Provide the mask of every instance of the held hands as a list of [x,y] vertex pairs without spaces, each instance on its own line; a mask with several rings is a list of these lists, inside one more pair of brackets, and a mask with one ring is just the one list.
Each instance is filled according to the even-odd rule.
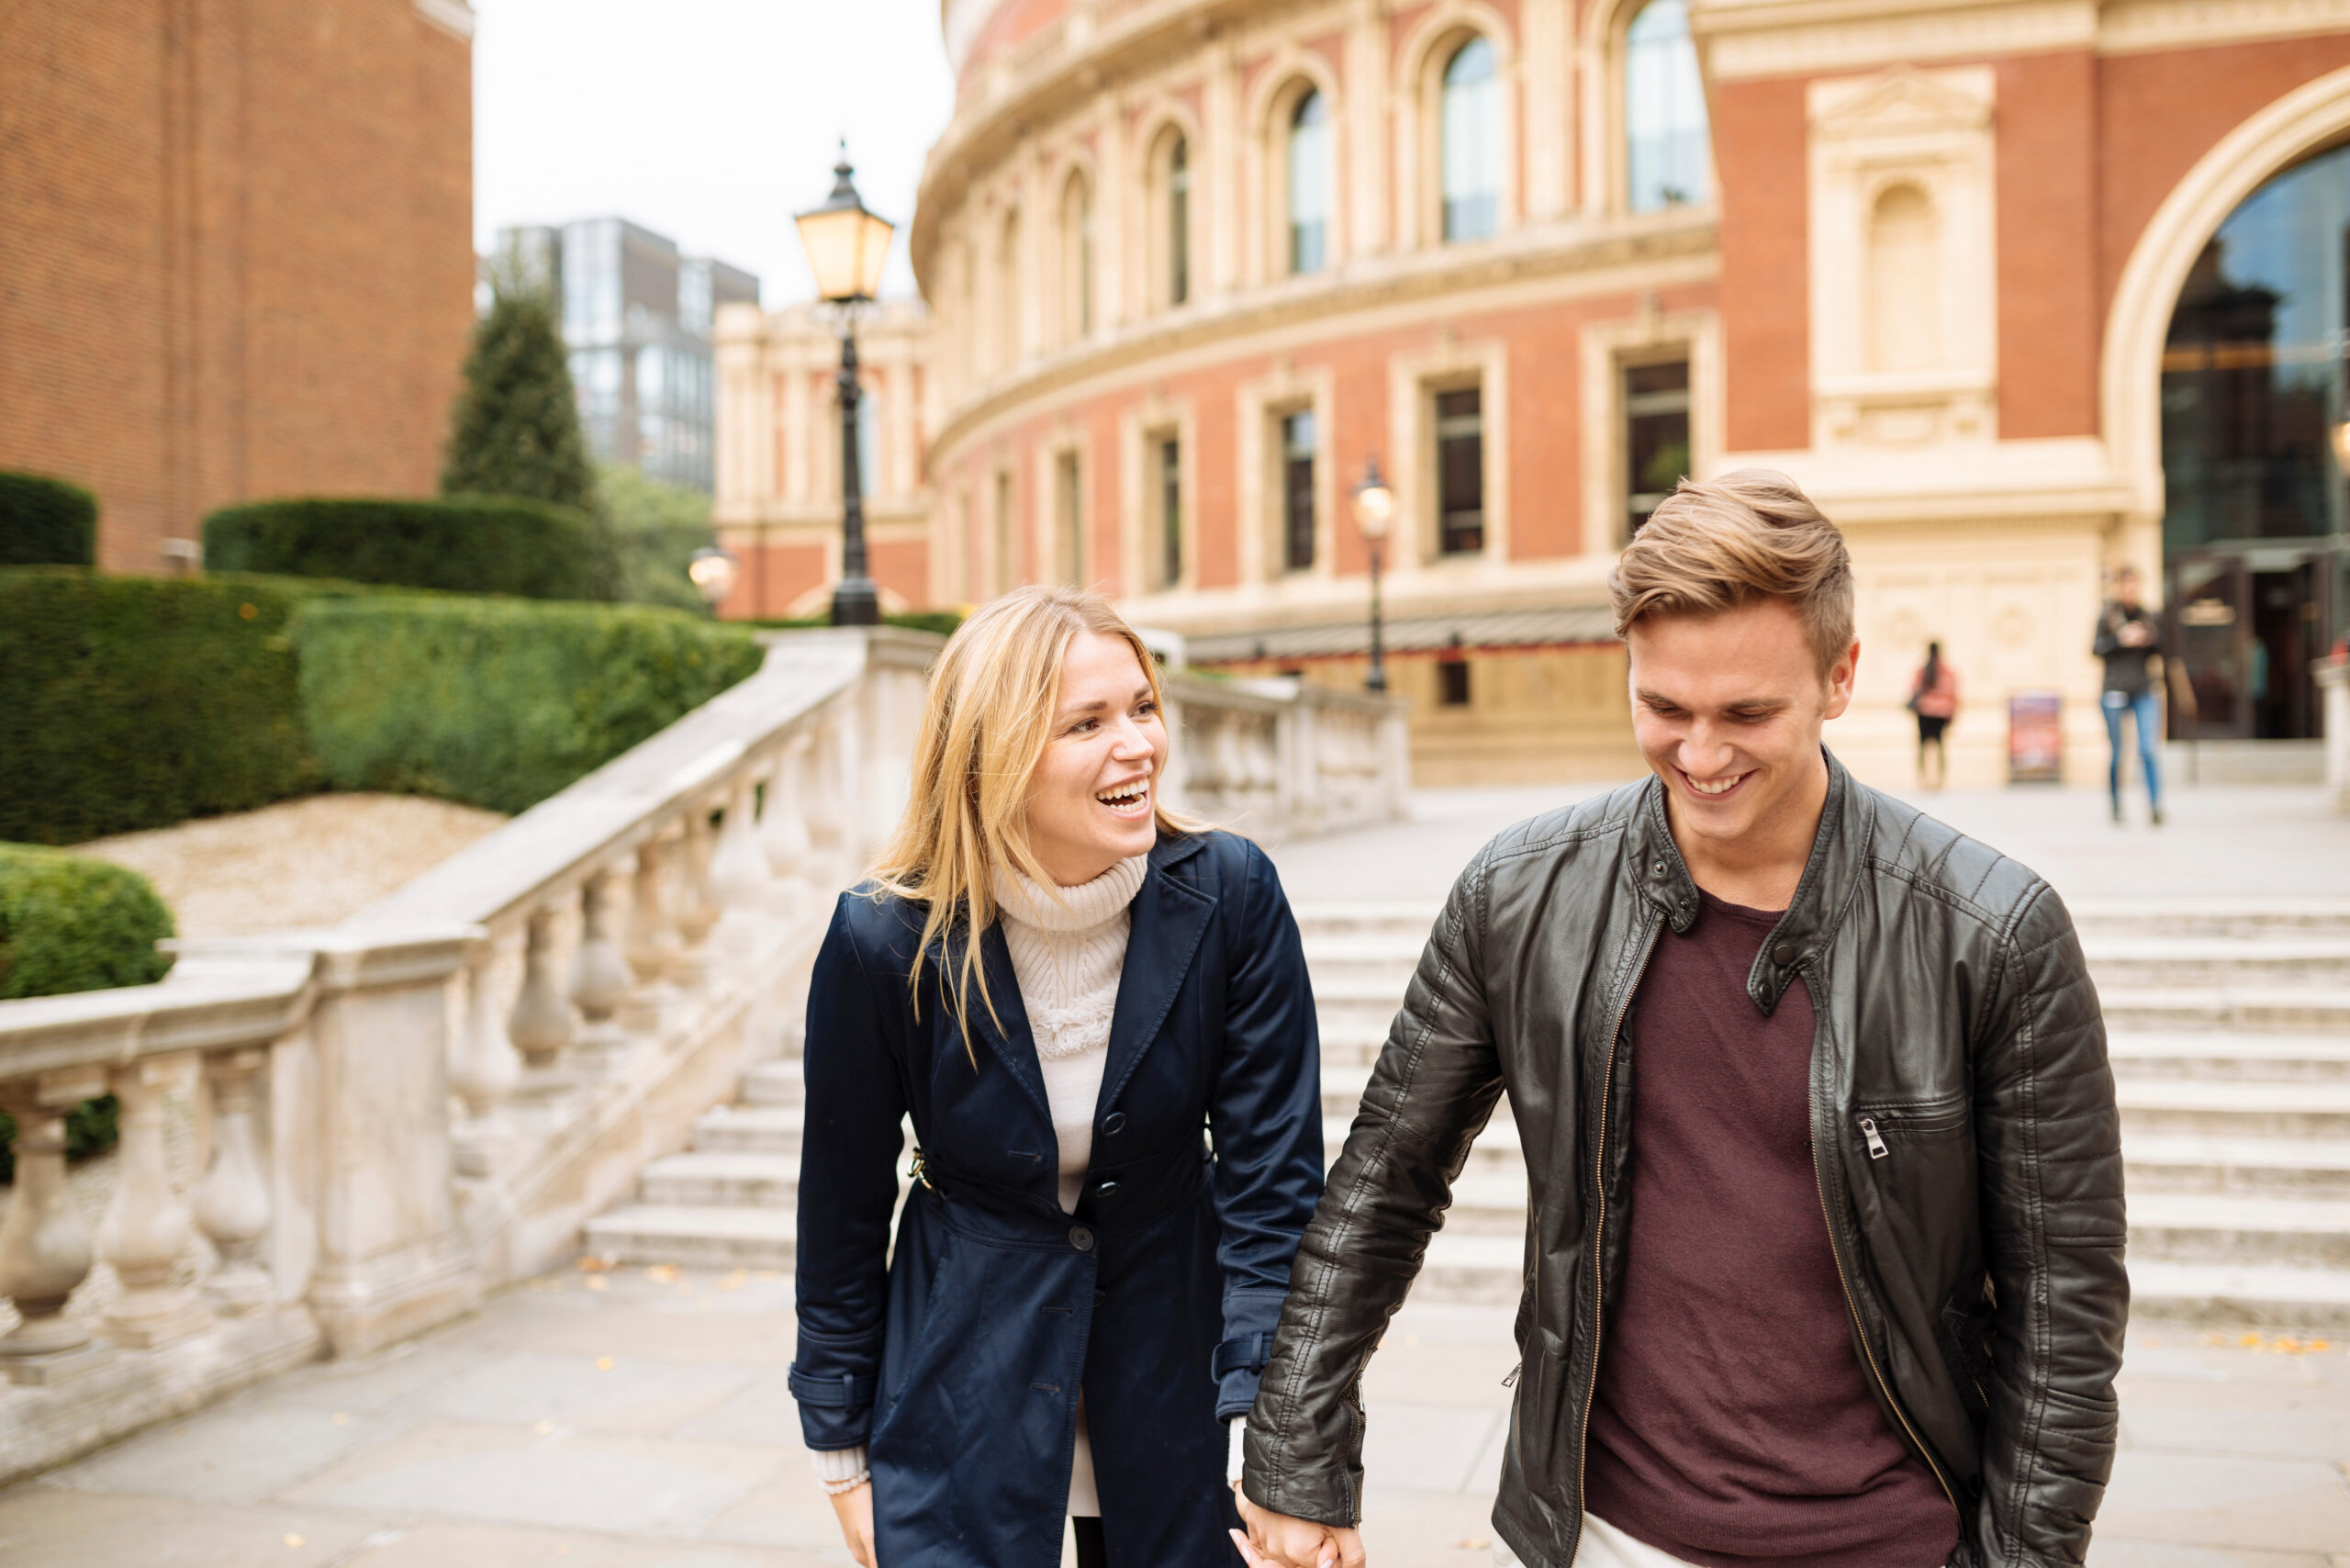
[[1232,1536],[1247,1568],[1367,1568],[1367,1555],[1357,1529],[1333,1527],[1281,1514],[1258,1506],[1235,1484],[1236,1502],[1248,1532],[1233,1531]]
[[834,1495],[830,1497],[850,1553],[861,1568],[876,1568],[873,1487],[868,1482],[846,1492]]

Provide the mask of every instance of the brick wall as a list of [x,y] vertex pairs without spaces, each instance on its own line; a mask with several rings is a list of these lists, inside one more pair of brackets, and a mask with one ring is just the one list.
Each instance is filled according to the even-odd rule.
[[424,494],[432,491],[472,319],[470,45],[397,0],[49,0],[0,7],[0,467],[52,472],[90,486],[102,499],[100,563],[116,571],[159,571],[163,537],[192,537],[204,512],[240,500],[297,493]]

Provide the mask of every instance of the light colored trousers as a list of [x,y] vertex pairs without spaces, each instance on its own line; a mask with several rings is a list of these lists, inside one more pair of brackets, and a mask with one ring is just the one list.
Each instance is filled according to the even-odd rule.
[[[1583,1518],[1583,1532],[1575,1561],[1575,1568],[1691,1568],[1688,1564],[1628,1535],[1617,1528],[1586,1513]],[[1496,1568],[1523,1568],[1520,1562],[1505,1543],[1496,1540],[1492,1551]]]

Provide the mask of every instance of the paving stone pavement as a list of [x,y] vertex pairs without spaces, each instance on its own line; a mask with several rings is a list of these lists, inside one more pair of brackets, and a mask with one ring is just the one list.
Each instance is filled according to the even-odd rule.
[[[0,1495],[0,1563],[137,1568],[808,1568],[848,1562],[802,1449],[783,1374],[793,1346],[789,1274],[655,1268],[564,1271],[502,1294],[472,1316],[368,1359],[304,1368],[186,1419],[154,1428]],[[2350,1344],[2143,1325],[2132,1328],[2122,1387],[2122,1449],[2089,1562],[2096,1568],[2350,1568]],[[1512,1350],[1510,1307],[1416,1304],[1401,1313],[1367,1376],[1366,1535],[1378,1568],[1484,1568]],[[1934,802],[1939,814],[2043,869],[2067,895],[2330,892],[2350,861],[2350,820],[2323,817],[2311,790],[2181,790],[2167,829],[2110,828],[2094,791],[1953,793]],[[1427,793],[1405,825],[1285,846],[1277,857],[1296,898],[1431,900],[1494,830],[1580,791],[1572,789]]]

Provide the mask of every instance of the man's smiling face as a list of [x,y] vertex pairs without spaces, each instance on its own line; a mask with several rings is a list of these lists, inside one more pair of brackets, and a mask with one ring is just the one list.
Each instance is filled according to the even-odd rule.
[[1642,755],[1666,786],[1675,829],[1729,849],[1803,794],[1825,768],[1819,749],[1822,726],[1849,706],[1859,649],[1856,639],[1824,675],[1795,607],[1782,599],[1758,599],[1736,609],[1707,616],[1651,615],[1628,629],[1632,719]]

